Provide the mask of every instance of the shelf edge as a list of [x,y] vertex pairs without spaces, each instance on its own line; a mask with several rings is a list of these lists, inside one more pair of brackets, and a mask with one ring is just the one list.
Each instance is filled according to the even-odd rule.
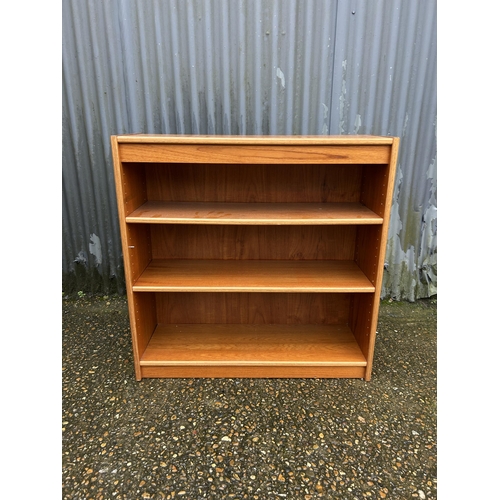
[[301,287],[232,287],[218,286],[202,287],[204,286],[188,287],[182,286],[176,287],[164,285],[160,286],[149,286],[133,285],[132,292],[243,292],[276,293],[375,293],[375,287],[338,287],[332,288],[328,287],[309,287],[305,288]]
[[348,135],[322,136],[278,136],[248,135],[244,136],[234,135],[198,135],[136,134],[120,135],[115,136],[118,143],[169,144],[222,145],[325,145],[392,145],[394,141],[394,137],[390,136]]
[[366,361],[353,362],[349,361],[344,362],[340,361],[336,362],[285,362],[275,361],[271,362],[249,361],[199,361],[201,362],[193,361],[141,361],[140,366],[263,366],[267,367],[278,366],[286,366],[290,367],[301,366],[315,367],[354,366],[359,367],[368,365]]

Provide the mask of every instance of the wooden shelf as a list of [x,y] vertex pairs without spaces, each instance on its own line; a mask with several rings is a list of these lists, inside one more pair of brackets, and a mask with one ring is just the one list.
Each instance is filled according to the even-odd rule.
[[175,260],[159,259],[151,262],[133,286],[133,292],[204,291],[239,292],[360,292],[375,292],[375,287],[353,261],[259,260]]
[[183,324],[179,325],[159,324],[156,329],[140,361],[141,366],[179,366],[183,365],[218,366],[226,365],[245,366],[366,366],[367,363],[348,325],[288,325],[274,324],[262,325],[240,324]]
[[226,203],[204,202],[174,202],[148,201],[125,218],[127,223],[178,224],[225,224],[258,225],[262,224],[277,225],[281,224],[296,225],[334,225],[382,224],[384,219],[360,203]]

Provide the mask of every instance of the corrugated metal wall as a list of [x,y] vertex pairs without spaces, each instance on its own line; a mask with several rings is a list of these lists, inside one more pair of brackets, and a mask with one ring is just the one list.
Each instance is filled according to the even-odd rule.
[[386,262],[383,296],[411,300],[437,294],[436,135],[436,0],[373,0],[369,1],[285,0],[84,0],[68,0],[62,3],[63,33],[63,290],[68,293],[76,291],[113,293],[124,291],[122,262],[109,135],[127,133],[239,134],[360,134],[393,135],[402,137]]

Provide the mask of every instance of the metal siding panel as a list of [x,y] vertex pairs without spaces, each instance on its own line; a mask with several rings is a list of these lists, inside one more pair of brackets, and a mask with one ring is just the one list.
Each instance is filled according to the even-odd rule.
[[140,2],[135,0],[79,1],[71,0],[62,4],[63,24],[63,272],[65,290],[107,291],[123,290],[123,273],[109,135],[128,133],[231,134],[354,134],[397,135],[402,137],[383,295],[411,299],[435,294],[436,218],[436,134],[436,1],[408,2],[401,0],[350,1],[260,0],[251,3],[244,0],[179,0]]
[[398,167],[386,258],[386,269],[382,296],[412,300],[437,294],[437,268],[436,133],[437,108],[436,87],[436,2],[432,0],[420,2],[407,2],[400,0],[366,2],[352,1],[339,3],[338,21],[335,42],[330,133],[392,135],[401,137]]

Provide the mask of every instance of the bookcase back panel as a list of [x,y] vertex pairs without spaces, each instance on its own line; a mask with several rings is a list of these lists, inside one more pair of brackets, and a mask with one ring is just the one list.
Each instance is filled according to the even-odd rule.
[[147,199],[156,201],[235,202],[360,202],[362,175],[362,165],[254,165],[152,164],[144,167],[146,173]]
[[303,293],[240,293],[212,292],[199,293],[183,292],[177,293],[156,293],[158,323],[181,324],[201,323],[256,324],[348,324],[350,302],[351,298],[349,294]]
[[356,233],[356,226],[250,226],[188,225],[176,224],[174,225],[152,225],[150,229],[153,253],[153,259],[243,259],[330,260],[354,260]]

